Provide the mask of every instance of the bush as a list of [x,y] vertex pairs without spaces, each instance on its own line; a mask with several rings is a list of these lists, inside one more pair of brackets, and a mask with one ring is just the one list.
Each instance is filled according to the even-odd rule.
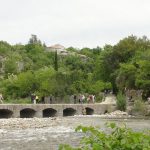
[[97,95],[98,93],[105,90],[106,89],[112,89],[112,86],[110,82],[104,82],[100,80],[99,79],[96,83],[92,84],[89,88],[89,92]]
[[115,125],[117,124],[113,123],[109,123],[111,124],[107,124],[107,127],[111,128],[110,133],[105,133],[105,132],[93,127],[83,127],[81,126],[77,127],[76,131],[83,132],[85,135],[82,140],[81,142],[81,146],[77,148],[74,148],[68,145],[61,145],[59,146],[59,150],[149,150],[150,148],[150,131],[146,132],[135,132],[131,129],[125,127],[127,126],[119,127]]
[[126,99],[124,95],[123,96],[122,92],[119,92],[117,96],[117,108],[122,111],[125,111],[126,109]]
[[147,111],[147,109],[146,104],[141,100],[139,99],[135,101],[134,104],[132,111],[132,114],[137,115],[135,114],[140,115],[146,115]]
[[100,93],[96,95],[96,102],[98,102],[98,103],[103,101],[104,97],[104,95],[101,91]]
[[31,100],[29,97],[27,98],[22,99],[24,98],[20,99],[22,98],[19,99],[11,99],[9,98],[4,100],[4,103],[7,104],[7,103],[12,104],[31,104]]

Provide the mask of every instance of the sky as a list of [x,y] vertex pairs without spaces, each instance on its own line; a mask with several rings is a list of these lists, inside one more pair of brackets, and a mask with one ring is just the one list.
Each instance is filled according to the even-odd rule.
[[30,38],[31,34],[35,34],[38,38],[48,46],[55,44],[60,44],[66,47],[70,47],[71,46],[79,48],[84,47],[95,47],[99,46],[101,47],[107,44],[115,45],[121,39],[126,37],[130,35],[135,35],[139,37],[145,35],[150,39],[150,0],[0,0],[0,40],[6,41],[11,44],[15,44],[19,43],[26,44]]

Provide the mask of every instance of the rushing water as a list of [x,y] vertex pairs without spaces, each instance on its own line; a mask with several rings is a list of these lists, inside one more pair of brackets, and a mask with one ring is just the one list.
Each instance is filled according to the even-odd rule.
[[[35,123],[33,123],[31,119],[26,121],[25,119],[25,123],[21,122],[23,120],[17,120],[16,124],[12,123],[14,119],[9,120],[9,119],[4,120],[0,120],[0,150],[57,150],[59,145],[59,144],[63,143],[70,144],[74,146],[78,145],[80,140],[83,136],[82,133],[77,133],[73,130],[79,125],[90,126],[90,125],[95,126],[99,126],[103,129],[105,130],[105,123],[111,121],[121,124],[122,123],[126,123],[128,127],[132,128],[135,130],[139,130],[150,129],[150,120],[128,119],[110,119],[103,119],[97,116],[90,116],[85,117],[81,116],[77,116],[75,117],[55,118],[56,119],[52,120],[49,118],[46,119],[42,118],[40,120],[37,124],[41,123],[43,125],[41,126],[35,125]],[[30,128],[29,126],[23,128],[24,124],[31,124]]]

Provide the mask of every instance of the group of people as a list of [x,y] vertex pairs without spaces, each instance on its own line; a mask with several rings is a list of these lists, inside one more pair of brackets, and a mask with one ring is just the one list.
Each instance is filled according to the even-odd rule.
[[38,104],[36,103],[41,104],[52,104],[53,103],[52,96],[47,97],[43,96],[39,98],[36,94],[32,93],[34,94],[31,94],[31,103],[34,104]]
[[79,104],[88,103],[94,103],[95,101],[95,95],[90,95],[87,97],[86,97],[82,94],[78,95],[79,96],[75,95],[74,96],[74,104],[79,103]]
[[39,99],[39,98],[36,94],[32,93],[34,94],[31,94],[31,103],[34,104],[38,103]]

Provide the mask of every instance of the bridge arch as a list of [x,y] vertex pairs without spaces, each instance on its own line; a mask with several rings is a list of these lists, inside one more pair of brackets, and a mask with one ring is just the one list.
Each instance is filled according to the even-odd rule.
[[43,117],[53,117],[57,116],[57,111],[55,109],[51,108],[46,108],[48,109],[44,109],[43,112]]
[[67,108],[63,110],[63,116],[74,116],[75,115],[77,111],[75,109],[71,108]]
[[93,115],[94,113],[94,109],[88,107],[84,108],[86,109],[86,115]]
[[24,108],[26,109],[22,109],[20,112],[20,118],[33,118],[35,116],[36,112],[34,109],[28,108]]
[[11,118],[13,114],[14,113],[10,110],[6,109],[0,109],[0,118]]

